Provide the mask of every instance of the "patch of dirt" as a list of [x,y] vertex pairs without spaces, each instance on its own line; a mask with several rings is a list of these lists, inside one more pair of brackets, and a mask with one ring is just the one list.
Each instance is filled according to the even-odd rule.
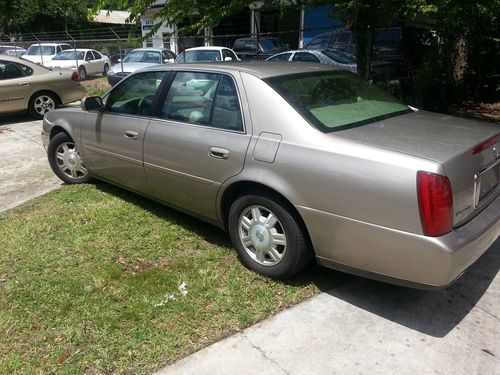
[[1,127],[0,125],[0,134],[4,133],[5,132],[11,131],[12,130],[8,127]]
[[492,103],[486,103],[466,102],[462,104],[462,105],[452,109],[451,114],[457,115],[463,117],[471,118],[484,121],[500,122],[500,102]]

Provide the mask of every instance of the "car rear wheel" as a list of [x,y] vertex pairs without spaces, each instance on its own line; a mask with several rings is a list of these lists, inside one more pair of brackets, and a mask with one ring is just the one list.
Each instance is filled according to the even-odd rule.
[[74,184],[85,183],[89,181],[90,177],[81,157],[79,151],[74,142],[66,133],[59,133],[52,138],[48,146],[47,152],[49,163],[54,173],[63,181],[69,184]]
[[79,80],[82,81],[86,80],[87,78],[87,72],[85,68],[86,67],[81,66],[78,70]]
[[228,221],[231,240],[237,250],[241,262],[248,268],[256,272],[275,279],[287,279],[298,273],[309,263],[312,253],[309,248],[308,243],[298,221],[288,208],[286,204],[276,197],[268,195],[244,195],[235,200],[230,209]]
[[42,119],[47,111],[53,110],[57,107],[58,101],[57,97],[53,94],[49,92],[40,92],[33,95],[30,99],[28,106],[28,111],[31,116],[36,119]]
[[102,75],[105,76],[107,76],[109,70],[109,66],[110,65],[106,64],[105,63]]

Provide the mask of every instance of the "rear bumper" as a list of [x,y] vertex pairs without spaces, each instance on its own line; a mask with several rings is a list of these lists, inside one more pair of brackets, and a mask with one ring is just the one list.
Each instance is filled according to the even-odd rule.
[[347,272],[396,284],[428,289],[448,287],[491,246],[500,235],[500,195],[484,210],[470,222],[441,237],[431,237],[400,231],[347,218],[304,207],[297,207],[307,227],[320,264]]

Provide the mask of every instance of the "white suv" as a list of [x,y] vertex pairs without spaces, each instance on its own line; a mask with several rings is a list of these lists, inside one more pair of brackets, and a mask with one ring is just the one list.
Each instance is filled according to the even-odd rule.
[[65,50],[74,49],[71,45],[64,43],[37,43],[31,45],[26,52],[22,57],[22,58],[38,64],[40,65],[44,65],[59,53]]

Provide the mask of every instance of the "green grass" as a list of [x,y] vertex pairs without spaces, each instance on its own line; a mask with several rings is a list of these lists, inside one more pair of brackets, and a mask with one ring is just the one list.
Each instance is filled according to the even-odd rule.
[[107,77],[99,77],[91,76],[88,80],[80,82],[85,88],[87,92],[86,96],[90,97],[91,96],[103,96],[111,87],[107,81]]
[[[148,200],[103,183],[92,185],[66,186],[0,215],[0,374],[30,374],[61,373],[66,374],[135,373],[149,373],[225,336],[238,331],[283,309],[318,293],[318,286],[325,288],[334,286],[338,278],[336,273],[312,265],[299,277],[288,283],[280,283],[254,274],[240,265],[225,233],[209,225]],[[182,297],[177,289],[183,281],[187,284],[188,294]],[[161,306],[157,306],[170,293],[176,297]]]

